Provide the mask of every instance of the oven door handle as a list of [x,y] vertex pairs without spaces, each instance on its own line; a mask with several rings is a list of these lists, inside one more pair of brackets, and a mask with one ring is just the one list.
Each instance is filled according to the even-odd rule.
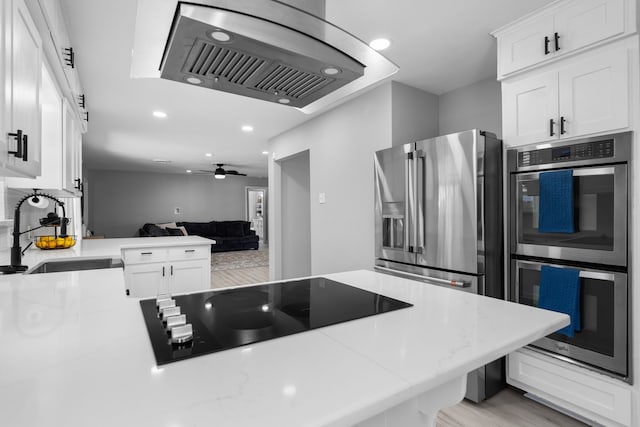
[[470,282],[456,280],[452,280],[437,278],[429,276],[425,276],[421,275],[379,266],[375,266],[375,270],[379,270],[399,275],[400,276],[405,276],[408,278],[413,278],[418,279],[421,281],[430,281],[439,284],[464,288],[471,286]]

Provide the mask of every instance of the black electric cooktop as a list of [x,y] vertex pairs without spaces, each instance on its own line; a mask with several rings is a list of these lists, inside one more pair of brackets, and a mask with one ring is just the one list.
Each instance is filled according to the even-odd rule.
[[[310,330],[412,306],[404,302],[331,280],[320,277],[241,288],[182,295],[172,297],[179,310],[174,309],[167,313],[186,315],[186,319],[177,317],[168,317],[170,323],[187,323],[186,330],[191,331],[193,335],[173,333],[180,343],[172,342],[171,332],[167,332],[155,299],[140,300],[140,303],[158,366],[172,362]],[[174,305],[171,300],[160,305]]]

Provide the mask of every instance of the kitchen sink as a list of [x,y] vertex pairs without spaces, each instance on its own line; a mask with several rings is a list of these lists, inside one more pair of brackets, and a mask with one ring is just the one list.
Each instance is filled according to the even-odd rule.
[[70,260],[48,261],[38,265],[38,266],[33,269],[26,272],[25,274],[38,274],[58,272],[86,270],[116,268],[123,268],[124,265],[121,259],[105,258],[100,258],[98,259],[86,259]]

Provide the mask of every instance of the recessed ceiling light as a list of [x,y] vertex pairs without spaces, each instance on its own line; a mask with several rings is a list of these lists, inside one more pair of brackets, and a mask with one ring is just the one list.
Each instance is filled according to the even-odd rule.
[[186,172],[187,173],[192,173],[192,170],[187,169]]
[[212,153],[205,153],[205,156],[208,157],[212,157]]
[[170,163],[171,161],[171,160],[159,158],[155,158],[154,160],[153,158],[153,162],[160,163]]
[[280,98],[278,101],[279,103],[284,104],[289,104],[290,102],[290,100],[286,98]]
[[215,30],[210,33],[210,35],[214,40],[222,42],[227,42],[231,40],[231,36],[227,33],[219,30]]
[[168,114],[162,111],[155,111],[152,113],[154,117],[159,118],[166,118]]
[[245,125],[240,129],[245,132],[252,132],[254,130],[253,126],[249,125]]
[[387,49],[390,45],[390,41],[388,39],[382,38],[378,38],[380,39],[375,39],[370,42],[369,45],[372,48],[379,51],[379,50],[383,50]]
[[323,69],[322,72],[327,75],[335,75],[340,73],[341,72],[340,69],[331,66]]
[[262,154],[265,155],[269,154],[269,151],[262,151]]
[[185,80],[188,82],[192,84],[201,84],[202,82],[202,80],[198,78],[194,77],[189,77]]

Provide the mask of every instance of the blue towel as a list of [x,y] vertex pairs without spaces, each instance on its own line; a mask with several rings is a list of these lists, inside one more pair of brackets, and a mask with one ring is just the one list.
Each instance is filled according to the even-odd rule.
[[538,232],[574,233],[573,175],[573,170],[562,170],[564,171],[545,172],[539,174],[539,217]]
[[571,319],[571,323],[557,332],[565,335],[571,339],[574,335],[574,331],[581,331],[580,288],[579,270],[546,266],[542,266],[540,278],[540,289],[539,294],[538,307],[541,308],[563,313],[568,314]]

